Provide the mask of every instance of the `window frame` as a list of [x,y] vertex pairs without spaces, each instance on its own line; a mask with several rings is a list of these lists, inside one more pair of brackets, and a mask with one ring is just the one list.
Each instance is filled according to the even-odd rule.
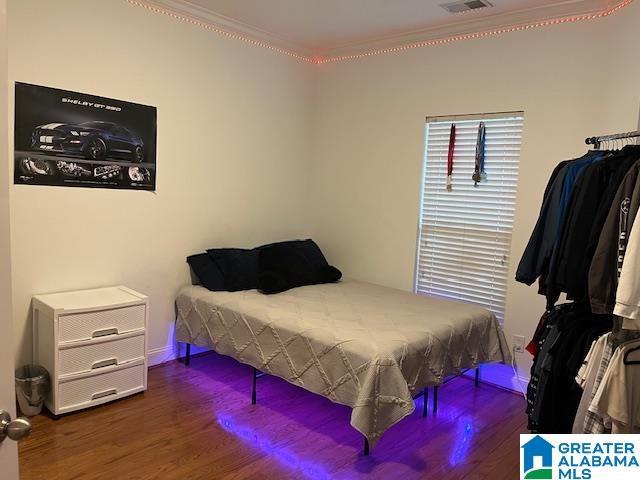
[[[524,135],[525,110],[520,110],[488,113],[465,114],[440,116],[426,116],[423,136],[424,146],[420,179],[420,194],[419,199],[414,264],[413,292],[417,294],[437,298],[447,298],[443,295],[433,295],[419,289],[421,267],[421,242],[426,240],[424,214],[427,203],[426,198],[429,140],[429,125],[435,123],[453,123],[469,121],[508,120],[517,120],[521,121],[517,162],[516,179],[516,193],[519,183],[520,164],[522,157],[522,147]],[[512,204],[514,221],[510,227],[507,254],[506,272],[504,278],[504,303],[500,314],[495,314],[489,306],[483,304],[460,299],[451,298],[452,301],[458,301],[480,306],[494,313],[502,325],[505,321],[507,301],[509,286],[509,274],[511,270],[511,257],[513,233],[515,222],[515,212],[517,201],[517,192]],[[443,181],[442,188],[447,187]],[[454,176],[455,174],[455,160],[454,162]],[[446,167],[446,154],[445,156],[445,169]],[[422,252],[426,251],[426,247]]]

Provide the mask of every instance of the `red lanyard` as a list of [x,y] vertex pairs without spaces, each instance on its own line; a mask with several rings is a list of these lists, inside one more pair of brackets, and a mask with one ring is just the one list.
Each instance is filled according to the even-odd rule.
[[448,154],[447,174],[446,185],[447,190],[451,191],[452,187],[453,160],[455,147],[456,131],[456,125],[452,123],[451,127],[449,143]]

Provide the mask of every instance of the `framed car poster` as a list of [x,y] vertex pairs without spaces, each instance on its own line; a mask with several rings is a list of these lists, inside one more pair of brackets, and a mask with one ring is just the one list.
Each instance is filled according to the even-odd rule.
[[87,94],[16,82],[15,93],[14,184],[145,190],[154,191],[156,186],[156,153],[157,111],[154,107]]

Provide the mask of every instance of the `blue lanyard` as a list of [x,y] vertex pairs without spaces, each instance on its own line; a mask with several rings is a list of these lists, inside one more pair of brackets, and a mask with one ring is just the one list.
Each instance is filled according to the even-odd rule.
[[474,186],[477,187],[479,182],[486,180],[486,174],[484,170],[485,153],[486,133],[486,126],[484,122],[480,122],[478,130],[475,159],[475,170],[472,179],[475,181]]

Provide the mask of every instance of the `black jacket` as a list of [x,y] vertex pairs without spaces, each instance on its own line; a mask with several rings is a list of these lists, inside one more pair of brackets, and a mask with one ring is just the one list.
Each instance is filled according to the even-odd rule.
[[560,212],[559,208],[563,185],[566,172],[566,167],[572,160],[562,162],[555,167],[546,187],[540,212],[535,226],[521,259],[516,272],[516,281],[529,285],[533,284],[538,277],[545,272],[555,244]]
[[588,280],[589,297],[592,311],[599,314],[612,313],[615,306],[616,294],[618,283],[619,269],[623,260],[628,239],[637,209],[631,208],[632,198],[640,196],[640,192],[634,192],[639,177],[640,167],[640,161],[636,161],[622,181],[615,196],[601,232],[589,271]]
[[549,306],[556,302],[561,291],[567,293],[569,299],[584,300],[587,296],[587,279],[590,266],[603,226],[620,183],[631,167],[639,157],[640,149],[634,146],[628,146],[616,155],[601,160],[586,167],[576,182],[569,205],[562,224],[560,240],[557,244],[550,263],[545,290]]

